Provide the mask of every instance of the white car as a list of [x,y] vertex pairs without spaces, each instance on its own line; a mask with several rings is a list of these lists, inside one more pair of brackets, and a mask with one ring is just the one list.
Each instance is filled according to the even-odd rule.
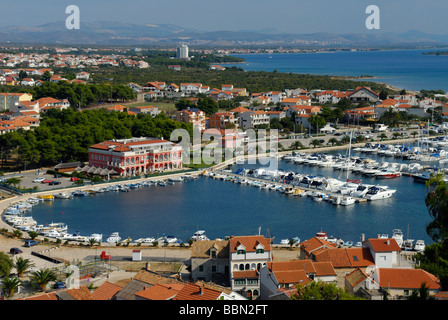
[[39,177],[35,179],[34,178],[33,182],[41,182],[45,180],[45,178],[41,177]]

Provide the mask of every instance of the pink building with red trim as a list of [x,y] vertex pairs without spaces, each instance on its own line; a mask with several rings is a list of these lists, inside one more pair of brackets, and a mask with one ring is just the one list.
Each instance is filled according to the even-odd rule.
[[182,168],[182,147],[170,141],[150,138],[133,138],[113,141],[106,141],[93,145],[89,149],[89,165],[94,167],[112,169],[119,173],[122,177],[133,176],[147,173],[168,171]]

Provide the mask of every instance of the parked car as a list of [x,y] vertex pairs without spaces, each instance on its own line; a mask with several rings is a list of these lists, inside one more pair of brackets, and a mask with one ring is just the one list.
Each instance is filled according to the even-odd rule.
[[62,183],[58,181],[52,181],[48,183],[50,184],[48,185],[58,185]]
[[41,177],[37,177],[39,178],[36,178],[32,181],[35,182],[41,182],[45,180],[45,178]]
[[71,176],[70,181],[77,181],[81,179],[77,177],[76,177],[72,177]]
[[13,254],[19,254],[24,252],[18,248],[13,247],[13,248],[10,249],[10,253]]
[[54,176],[54,178],[60,178],[63,176],[61,174],[57,173],[55,173]]
[[53,181],[53,180],[46,179],[42,181],[40,182],[42,183],[49,183]]
[[62,289],[66,288],[66,285],[62,282],[57,282],[53,285],[53,289]]
[[35,240],[26,240],[24,246],[27,247],[31,247],[39,244],[39,242]]

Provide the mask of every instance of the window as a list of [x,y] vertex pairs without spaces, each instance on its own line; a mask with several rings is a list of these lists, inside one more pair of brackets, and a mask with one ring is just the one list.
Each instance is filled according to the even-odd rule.
[[217,268],[214,264],[211,268],[212,272],[217,272]]
[[235,285],[245,285],[246,283],[245,279],[235,279],[234,282]]
[[245,254],[245,250],[243,249],[239,250],[237,250],[237,254]]
[[257,249],[256,252],[256,254],[260,254],[264,253],[264,249]]
[[199,272],[203,272],[204,270],[204,268],[201,264],[198,268]]

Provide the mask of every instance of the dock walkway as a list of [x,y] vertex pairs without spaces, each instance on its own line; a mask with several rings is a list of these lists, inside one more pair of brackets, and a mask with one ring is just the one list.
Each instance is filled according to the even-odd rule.
[[[290,187],[300,189],[306,191],[314,191],[319,192],[330,195],[330,196],[337,197],[343,196],[342,194],[328,191],[326,190],[321,190],[314,188],[312,188],[301,186],[292,185],[285,182],[268,180],[254,177],[250,177],[243,175],[239,175],[234,173],[230,173],[225,171],[219,170],[213,172],[220,175],[224,175],[231,178],[243,178],[251,181],[255,181],[263,183],[273,184],[278,185],[282,187]],[[367,199],[363,198],[361,198],[350,196],[354,198],[357,203],[367,202]]]

